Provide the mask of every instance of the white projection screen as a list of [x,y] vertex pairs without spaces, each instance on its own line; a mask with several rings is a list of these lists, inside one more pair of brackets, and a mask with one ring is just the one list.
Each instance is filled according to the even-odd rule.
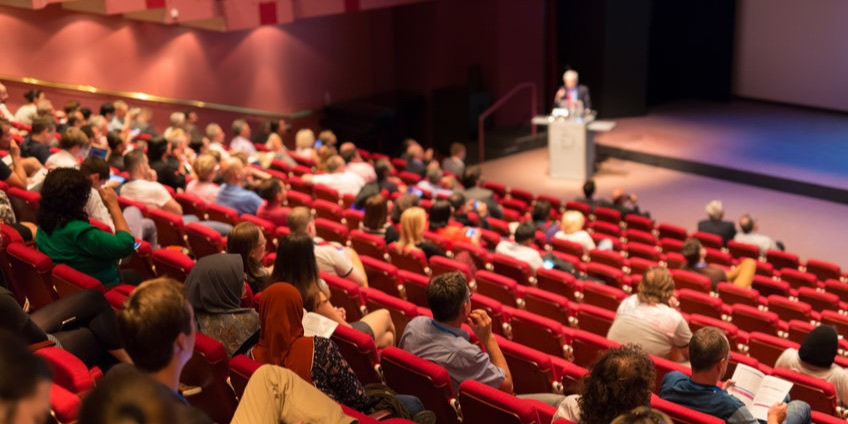
[[738,0],[737,7],[734,71],[734,94],[743,97],[781,102],[848,112],[848,0]]

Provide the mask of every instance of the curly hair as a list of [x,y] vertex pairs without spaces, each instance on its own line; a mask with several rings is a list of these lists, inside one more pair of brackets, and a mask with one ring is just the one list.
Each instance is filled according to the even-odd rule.
[[88,221],[88,214],[83,210],[91,194],[91,182],[78,170],[71,168],[58,168],[48,173],[43,183],[38,213],[36,218],[39,229],[49,234],[54,230],[63,227],[70,222],[75,220]]
[[631,344],[609,349],[608,348],[593,366],[582,382],[580,397],[578,401],[581,413],[579,422],[583,424],[607,424],[619,415],[629,411],[636,407],[649,405],[652,387],[655,381],[655,369],[653,363],[639,346]]

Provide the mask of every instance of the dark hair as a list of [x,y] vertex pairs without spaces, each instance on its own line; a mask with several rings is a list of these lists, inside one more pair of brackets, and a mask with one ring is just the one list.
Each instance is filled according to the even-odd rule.
[[482,172],[481,168],[478,166],[473,166],[466,169],[462,176],[461,181],[463,186],[467,189],[477,186],[479,180],[481,176]]
[[431,230],[441,228],[447,226],[453,210],[449,200],[439,199],[434,202],[429,210],[429,218]]
[[455,211],[458,210],[465,205],[466,200],[464,195],[458,192],[454,192],[449,196],[447,200],[448,200]]
[[694,333],[689,343],[690,359],[691,368],[693,372],[699,372],[708,369],[727,357],[729,353],[729,344],[723,331],[715,327],[708,326],[700,329]]
[[100,115],[104,116],[108,114],[114,114],[115,112],[115,108],[113,104],[108,102],[107,103],[103,103],[100,107],[99,112]]
[[124,169],[128,172],[133,172],[135,168],[144,162],[145,156],[143,149],[134,149],[124,155]]
[[387,177],[392,174],[392,167],[390,162],[386,159],[380,159],[375,162],[374,166],[376,177],[376,181],[379,182],[385,181]]
[[608,349],[600,357],[583,379],[578,402],[581,411],[579,422],[585,424],[606,424],[619,415],[636,407],[650,405],[651,391],[655,381],[655,368],[653,363],[639,346],[632,344],[627,344],[622,346]]
[[363,226],[368,229],[381,229],[386,225],[388,212],[387,202],[384,196],[378,194],[368,198],[365,203],[364,211]]
[[700,252],[702,248],[702,244],[698,239],[694,238],[688,238],[682,245],[680,253],[686,260],[688,267],[694,267],[700,260]]
[[311,312],[317,305],[317,284],[319,278],[314,250],[314,242],[308,234],[294,232],[285,236],[279,243],[273,273],[269,281],[270,283],[283,282],[290,283],[298,289],[304,302],[304,307]]
[[542,222],[546,222],[550,219],[550,215],[552,206],[550,202],[546,200],[538,200],[533,206],[531,212],[531,219],[536,223]]
[[104,159],[95,156],[93,157],[89,157],[84,160],[80,166],[80,172],[86,177],[96,174],[102,180],[109,179],[110,168]]
[[744,214],[739,221],[739,225],[740,229],[744,234],[748,234],[753,230],[754,226],[754,218],[749,214]]
[[391,218],[394,223],[399,223],[401,214],[408,208],[418,206],[420,203],[420,198],[412,194],[407,193],[400,196],[394,200],[393,204],[393,208],[391,212]]
[[277,178],[270,178],[270,179],[263,181],[259,186],[257,190],[258,195],[263,199],[269,201],[269,202],[275,199],[278,194],[283,191],[283,185],[281,180]]
[[352,148],[346,148],[340,151],[340,155],[344,161],[346,163],[350,163],[356,156],[358,152],[356,148],[354,147],[350,147]]
[[64,106],[63,104],[63,109],[66,114],[70,114],[76,111],[80,108],[80,104],[79,101],[75,100],[72,99],[65,102]]
[[[52,381],[50,370],[45,360],[30,351],[22,339],[17,335],[5,330],[0,330],[0,367],[3,371],[0,375],[0,401],[9,405],[11,410],[7,411],[8,415],[14,415],[19,400],[32,396],[36,392],[37,386],[41,381]],[[10,422],[8,417],[0,417],[0,421]]]
[[115,131],[109,131],[106,135],[107,142],[110,149],[115,149],[122,144],[123,141],[119,133]]
[[469,293],[466,276],[460,272],[451,272],[449,273],[441,274],[431,279],[426,288],[426,296],[427,304],[433,314],[433,318],[437,321],[444,322],[452,321],[458,317]]
[[582,187],[582,190],[586,199],[591,199],[593,196],[595,192],[596,188],[594,180],[590,179],[586,181]]
[[168,141],[162,136],[158,136],[150,139],[147,143],[147,156],[150,163],[158,161],[162,159],[166,152],[168,147]]
[[52,120],[45,118],[37,118],[32,120],[31,130],[30,134],[39,134],[46,130],[56,128]]
[[43,92],[39,89],[30,89],[24,93],[24,98],[29,102],[35,102],[42,93]]
[[[244,269],[249,283],[254,291],[260,291],[264,288],[264,284],[267,277],[266,273],[262,271],[262,265],[250,255],[251,251],[255,249],[259,243],[259,237],[262,229],[254,223],[248,221],[244,221],[236,225],[228,235],[227,240],[227,253],[239,254],[242,257]],[[270,239],[265,242],[270,243]]]
[[90,108],[86,107],[81,107],[79,110],[79,111],[82,115],[83,119],[87,120],[91,117],[92,113],[92,111]]
[[653,409],[649,406],[640,406],[617,417],[609,424],[672,424],[673,422],[669,416],[663,412],[657,409]]
[[465,145],[461,143],[457,142],[455,142],[450,145],[450,152],[451,156],[455,156],[465,151],[466,149]]
[[71,168],[57,168],[47,174],[43,183],[37,217],[38,230],[45,231],[49,235],[54,230],[63,227],[73,220],[88,221],[88,216],[83,209],[90,195],[91,183],[79,170]]
[[525,221],[520,223],[516,229],[514,235],[515,242],[522,243],[535,237],[536,228],[535,224],[531,221]]
[[[90,139],[94,138],[94,131],[92,125],[88,124],[87,124],[80,126],[80,130]],[[71,125],[70,119],[69,121],[68,125]]]
[[182,284],[172,278],[163,277],[143,282],[134,290],[125,303],[125,308],[119,312],[117,319],[119,333],[125,348],[137,368],[145,372],[156,372],[166,367],[173,357],[173,344],[179,334],[191,334],[194,330],[191,315],[191,306],[183,293]]

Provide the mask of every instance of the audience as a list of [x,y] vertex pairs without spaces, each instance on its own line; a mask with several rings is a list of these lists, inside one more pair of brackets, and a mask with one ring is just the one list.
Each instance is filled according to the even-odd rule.
[[246,281],[254,293],[258,293],[262,291],[267,284],[270,273],[262,264],[263,259],[266,251],[266,245],[267,241],[261,228],[251,222],[245,221],[235,226],[227,238],[227,252],[233,254],[237,254],[241,256]]
[[589,205],[591,210],[598,206],[602,206],[604,202],[594,199],[594,195],[596,191],[596,185],[593,179],[589,179],[583,184],[582,188],[583,198],[577,198],[576,201]]
[[232,130],[234,137],[230,143],[230,150],[234,152],[241,152],[247,155],[251,155],[256,153],[256,148],[250,139],[251,133],[250,127],[244,119],[235,119],[232,124]]
[[445,197],[450,196],[454,191],[443,187],[442,188],[443,171],[438,168],[429,168],[426,172],[426,177],[417,183],[416,187],[422,190],[427,190],[433,198],[440,197],[438,196]]
[[20,106],[15,113],[13,121],[20,122],[24,124],[33,124],[35,120],[39,118],[38,113],[38,102],[45,100],[45,93],[38,89],[31,89],[24,93],[24,98],[28,101],[24,105]]
[[221,342],[230,357],[240,353],[245,353],[257,341],[252,339],[259,329],[258,315],[255,310],[241,306],[245,290],[243,261],[239,254],[220,253],[200,258],[192,269],[185,282],[186,297],[194,309],[195,319],[198,331]]
[[753,216],[746,214],[739,219],[739,227],[742,232],[735,234],[734,241],[742,243],[752,244],[758,247],[761,256],[765,256],[767,251],[777,249],[783,250],[782,244],[765,235],[758,232],[759,229]]
[[412,194],[405,194],[398,196],[394,201],[390,213],[391,222],[394,224],[400,224],[403,212],[412,207],[419,207],[421,199],[417,196]]
[[5,331],[0,331],[0,367],[3,371],[0,375],[0,416],[4,422],[12,424],[23,423],[49,423],[51,406],[51,390],[52,378],[50,369],[44,359],[33,353],[14,335]]
[[455,192],[447,198],[453,209],[452,219],[466,227],[474,226],[475,223],[469,214],[473,213],[477,216],[478,227],[489,230],[490,226],[487,219],[489,217],[486,203],[473,200],[467,201],[461,193]]
[[421,207],[410,207],[403,212],[400,221],[401,226],[400,233],[400,237],[397,243],[397,247],[401,252],[405,252],[417,249],[423,251],[428,260],[433,256],[445,256],[446,252],[433,243],[423,238],[423,234],[427,226],[427,213]]
[[127,150],[127,144],[120,134],[115,132],[107,132],[105,135],[109,149],[109,153],[106,160],[108,165],[116,169],[121,172],[125,170],[123,156]]
[[295,150],[294,155],[303,158],[311,159],[317,154],[314,150],[315,142],[315,136],[313,131],[309,129],[300,129],[295,136]]
[[530,267],[531,272],[535,273],[537,269],[543,267],[543,260],[539,251],[532,247],[534,243],[536,227],[534,223],[530,221],[526,221],[519,224],[510,240],[502,240],[496,247],[495,252],[509,256],[519,261],[527,263]]
[[290,208],[283,206],[286,202],[286,190],[282,181],[276,178],[271,178],[262,182],[257,189],[258,194],[264,201],[257,210],[256,216],[266,220],[277,226],[288,226],[288,215],[292,212]]
[[450,156],[443,159],[441,167],[444,171],[449,172],[458,177],[462,176],[464,174],[465,166],[466,148],[464,144],[455,142],[450,145]]
[[[4,161],[0,161],[0,179],[10,186],[19,188],[26,189],[28,180],[27,172],[24,167],[25,158],[21,157],[21,150],[17,143],[11,138],[10,123],[0,118],[0,150],[8,151],[12,163],[7,165]],[[40,163],[37,164],[40,168]]]
[[380,193],[368,198],[365,204],[364,218],[359,225],[360,230],[366,233],[382,237],[385,241],[387,245],[391,243],[399,240],[399,234],[397,230],[388,220],[388,207],[386,199]]
[[407,145],[403,159],[407,162],[405,171],[419,175],[420,177],[424,177],[426,172],[432,162],[435,168],[439,165],[432,161],[433,153],[432,149],[427,149],[426,152],[417,141],[410,139],[406,140]]
[[195,160],[193,166],[193,171],[196,177],[186,185],[185,192],[198,198],[207,203],[215,203],[220,189],[219,185],[214,182],[220,168],[218,162],[212,154],[201,154]]
[[380,194],[390,195],[399,191],[398,185],[392,176],[393,170],[391,163],[385,159],[380,159],[376,161],[374,168],[376,176],[374,180],[365,184],[356,195],[353,203],[353,207],[360,210],[364,207],[365,201],[373,195]]
[[218,152],[221,160],[229,159],[229,153],[226,146],[224,145],[225,135],[223,130],[219,124],[215,123],[211,123],[207,125],[205,130],[206,136],[209,140],[208,150]]
[[4,84],[0,83],[0,119],[8,121],[14,120],[14,116],[8,108],[6,104],[9,97],[7,88]]
[[305,234],[314,240],[314,255],[317,259],[318,271],[338,276],[350,280],[363,287],[367,287],[367,276],[357,253],[352,249],[336,244],[327,243],[317,237],[314,219],[310,210],[304,207],[297,207],[292,209],[288,217],[289,228],[291,232]]
[[185,169],[180,165],[180,161],[174,154],[173,150],[174,146],[169,140],[161,136],[150,138],[147,144],[147,155],[150,168],[156,171],[157,179],[159,183],[170,187],[176,190],[185,188],[186,184]]
[[744,258],[727,272],[720,266],[707,264],[706,259],[707,252],[698,239],[690,238],[684,242],[680,252],[686,260],[685,270],[704,275],[710,278],[712,290],[716,292],[718,283],[723,282],[730,282],[739,287],[746,288],[751,288],[757,267],[756,260],[749,258]]
[[612,202],[604,205],[605,206],[616,210],[621,213],[622,218],[629,214],[641,215],[646,217],[650,217],[650,213],[640,210],[637,197],[635,194],[629,194],[620,188],[615,188],[612,193]]
[[450,225],[450,220],[453,215],[453,208],[448,200],[441,199],[434,201],[429,211],[429,230],[451,242],[464,242],[479,245],[481,236],[479,229],[470,227],[465,227],[454,225]]
[[[542,231],[545,235],[546,241],[550,242],[550,241],[561,229],[557,222],[551,218],[551,214],[552,206],[550,202],[546,200],[537,200],[533,205],[531,211],[531,221],[536,225],[536,231]],[[582,230],[582,223],[580,227]]]
[[838,352],[839,335],[834,327],[826,325],[819,325],[806,336],[801,344],[800,349],[788,348],[780,355],[775,364],[775,368],[784,368],[829,382],[834,386],[839,404],[844,406],[848,404],[848,372],[833,362]]
[[327,160],[327,170],[328,174],[319,174],[313,175],[307,174],[303,176],[304,181],[311,182],[315,185],[323,185],[331,188],[337,191],[341,195],[349,194],[355,196],[362,188],[366,182],[358,175],[347,170],[343,159],[339,155],[334,155]]
[[133,119],[133,114],[129,114],[129,106],[124,100],[118,100],[113,103],[113,115],[108,125],[108,131],[121,131],[128,127]]
[[583,248],[585,254],[596,247],[594,241],[587,231],[584,230],[585,218],[580,211],[567,211],[562,215],[560,225],[561,229],[554,234],[554,238],[565,240],[580,244]]
[[54,134],[55,125],[52,120],[39,118],[34,120],[30,132],[24,140],[20,147],[21,152],[21,156],[25,158],[34,157],[44,166],[51,154],[49,148],[51,142],[55,141]]
[[475,166],[466,169],[461,181],[465,189],[459,192],[468,200],[476,200],[487,204],[487,209],[492,217],[500,219],[504,217],[500,206],[495,199],[493,191],[478,186],[482,172],[479,166]]
[[374,167],[369,162],[364,161],[355,145],[349,142],[341,144],[340,154],[346,165],[346,171],[356,174],[364,181],[367,183],[376,180],[376,173]]
[[674,282],[670,273],[666,268],[655,266],[646,271],[638,288],[638,293],[633,295],[622,301],[617,310],[615,319],[607,334],[608,339],[621,343],[634,343],[643,348],[646,353],[679,362],[686,362],[689,357],[689,344],[691,332],[687,322],[675,308],[678,302],[674,296]]
[[62,133],[58,143],[59,151],[50,155],[44,165],[49,170],[60,168],[79,168],[78,158],[82,156],[83,150],[89,143],[88,138],[84,132],[78,128],[71,127]]
[[575,423],[588,424],[608,424],[616,417],[639,407],[649,407],[652,389],[655,383],[655,368],[653,363],[643,350],[638,345],[628,344],[622,346],[608,349],[601,354],[582,381],[578,394],[567,396],[559,405],[553,420],[562,418]]
[[723,205],[720,200],[713,200],[707,204],[705,209],[708,217],[707,219],[699,221],[697,227],[698,231],[717,235],[722,238],[722,244],[726,245],[728,241],[734,239],[736,232],[735,224],[731,221],[723,221],[724,214]]
[[219,190],[216,199],[217,204],[231,208],[240,214],[249,214],[256,215],[258,208],[262,205],[263,201],[259,195],[252,191],[244,188],[247,178],[244,162],[237,158],[231,158],[226,161],[226,166],[223,172],[224,183]]
[[[690,358],[693,376],[689,377],[678,371],[669,372],[663,379],[659,395],[664,399],[719,418],[729,423],[747,423],[754,424],[758,422],[744,404],[726,391],[732,382],[721,383],[721,379],[725,376],[729,364],[730,346],[722,330],[710,326],[699,329],[693,336],[690,347]],[[787,403],[776,403],[768,409],[768,424],[786,423],[790,424],[811,422],[809,405],[800,401],[794,401]]]
[[91,192],[91,184],[80,171],[70,168],[60,168],[48,173],[41,191],[41,199],[37,217],[38,229],[35,240],[39,250],[49,256],[54,263],[62,263],[96,278],[106,286],[113,286],[121,281],[131,284],[140,282],[140,278],[127,270],[119,270],[117,261],[133,253],[135,241],[120,208],[115,192],[109,188],[100,188],[99,193],[115,226],[115,235],[104,231],[89,223],[89,219],[84,209]]

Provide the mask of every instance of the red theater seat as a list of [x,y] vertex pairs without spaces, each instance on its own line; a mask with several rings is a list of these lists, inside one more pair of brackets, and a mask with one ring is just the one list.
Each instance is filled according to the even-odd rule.
[[36,250],[21,243],[12,243],[6,249],[12,278],[11,287],[21,291],[17,294],[18,298],[26,297],[29,302],[31,312],[39,309],[59,298],[52,285],[51,274],[54,264],[48,256]]
[[461,383],[459,391],[459,401],[462,406],[463,422],[476,423],[482,423],[489,422],[503,424],[537,424],[538,416],[531,403],[523,401],[499,390],[470,379]]
[[406,294],[406,300],[420,307],[428,307],[426,300],[426,287],[430,280],[425,276],[407,271],[403,270],[399,270],[398,275],[404,287]]
[[512,279],[522,285],[536,286],[536,282],[533,271],[527,262],[520,261],[510,256],[504,255],[499,253],[495,253],[492,259],[493,271],[498,274]]
[[417,308],[414,304],[391,296],[376,289],[365,288],[360,290],[364,294],[365,304],[368,311],[374,311],[383,308],[387,309],[390,313],[396,329],[396,334],[402,335],[407,323],[418,315]]
[[518,394],[562,392],[562,386],[558,379],[550,356],[541,352],[511,341],[496,335],[498,344],[506,359],[513,379],[514,392]]
[[659,235],[658,237],[661,239],[666,238],[670,238],[678,240],[682,242],[687,239],[687,234],[685,229],[681,227],[666,223],[660,223],[657,228]]
[[177,246],[181,248],[191,248],[187,243],[183,220],[181,216],[164,211],[160,209],[150,209],[146,215],[155,222],[157,233],[157,240],[160,246],[164,247],[171,246]]
[[675,288],[678,290],[686,288],[704,293],[711,293],[711,283],[709,278],[703,275],[688,271],[676,269],[670,270],[675,283]]
[[582,299],[583,303],[598,306],[612,311],[616,311],[619,305],[628,295],[620,289],[589,281],[583,283]]
[[211,221],[221,222],[229,224],[233,226],[237,225],[240,221],[238,212],[235,209],[212,203],[206,205],[206,211],[207,219]]
[[511,334],[511,327],[508,322],[509,318],[504,311],[505,307],[498,301],[478,293],[473,293],[471,299],[472,309],[484,309],[492,320],[492,331],[497,334],[504,336]]
[[749,258],[758,259],[760,255],[759,249],[756,245],[729,240],[727,244],[728,249],[731,255],[735,258],[743,258],[747,257]]
[[754,307],[760,306],[760,299],[759,292],[753,288],[749,289],[736,286],[730,283],[723,282],[718,284],[717,291],[719,296],[724,303],[728,305],[737,304],[745,304]]
[[397,243],[391,243],[388,247],[391,263],[397,267],[397,268],[424,275],[429,275],[430,271],[425,253],[419,249],[411,249],[407,250],[401,249]]
[[180,383],[187,386],[201,388],[197,391],[187,390],[183,393],[193,393],[185,397],[191,405],[203,411],[216,422],[230,422],[238,404],[234,390],[227,382],[229,369],[228,365],[229,361],[224,346],[219,342],[198,332],[196,336],[194,353],[192,357],[186,364],[180,377]]
[[363,315],[362,311],[363,301],[359,286],[355,283],[337,276],[325,273],[320,273],[321,278],[327,282],[331,293],[332,304],[345,310],[347,321],[351,322],[359,320]]
[[383,383],[383,378],[381,372],[381,368],[374,340],[369,336],[357,330],[345,326],[339,325],[335,330],[332,337],[341,354],[352,368],[362,384],[379,383]]
[[763,311],[751,306],[740,304],[735,304],[731,309],[732,323],[742,330],[749,332],[760,332],[772,335],[777,335],[780,329],[779,318],[776,313],[768,311]]
[[775,368],[772,373],[773,376],[778,377],[793,383],[789,396],[794,400],[800,400],[808,403],[813,410],[832,415],[837,415],[837,401],[835,388],[833,384],[822,379],[816,378],[787,369],[781,368]]
[[405,289],[398,275],[398,270],[395,266],[367,256],[364,256],[360,258],[365,269],[366,274],[368,278],[369,287],[375,288],[395,297],[403,299],[406,299]]
[[191,271],[195,263],[189,256],[175,250],[167,249],[156,249],[152,255],[152,261],[155,267],[157,274],[161,277],[168,277],[173,278],[180,282],[184,282]]
[[805,265],[806,272],[813,274],[820,281],[824,281],[828,279],[832,279],[839,280],[842,276],[840,267],[838,265],[825,261],[813,259],[808,259]]
[[573,314],[574,307],[565,297],[540,289],[532,287],[523,288],[523,296],[524,306],[527,311],[562,323],[568,323],[570,318]]
[[460,272],[465,275],[468,282],[472,282],[474,279],[469,266],[465,263],[442,256],[437,256],[430,257],[430,265],[432,276],[435,276],[451,272]]
[[394,347],[388,347],[381,352],[381,365],[387,384],[398,392],[418,397],[426,408],[434,412],[439,423],[459,423],[458,406],[456,400],[452,383],[448,372],[441,366]]
[[314,221],[317,235],[328,242],[336,242],[342,245],[346,245],[348,240],[348,230],[346,226],[337,221],[321,218],[316,218]]
[[500,302],[506,305],[515,306],[521,306],[519,300],[521,297],[518,285],[513,279],[488,271],[481,270],[476,272],[475,277],[477,292]]
[[378,260],[385,260],[387,256],[387,250],[384,237],[366,233],[363,231],[357,229],[350,232],[349,237],[351,243],[351,247],[359,254],[361,258],[365,256],[371,257]]
[[575,277],[571,274],[566,272],[554,269],[549,269],[542,268],[537,270],[536,278],[538,288],[563,296],[574,302],[578,301],[578,297],[575,293],[580,293],[582,289],[582,282],[577,281]]
[[39,192],[26,190],[16,187],[9,187],[6,192],[15,214],[16,221],[37,222],[37,215],[41,196]]
[[188,243],[195,258],[199,260],[202,257],[218,253],[226,252],[226,244],[223,237],[219,233],[204,225],[192,222],[185,225],[185,230]]
[[723,241],[721,237],[715,234],[698,231],[692,234],[692,237],[698,239],[701,243],[703,247],[720,250],[723,246]]
[[680,303],[680,310],[688,314],[699,314],[717,319],[721,319],[725,312],[725,308],[721,299],[709,295],[702,292],[689,289],[679,289],[677,292],[677,297]]
[[724,421],[716,417],[699,412],[669,401],[662,399],[657,396],[652,396],[651,401],[651,407],[659,410],[667,414],[672,420],[673,424],[722,424]]
[[749,348],[749,355],[757,359],[762,363],[767,365],[773,367],[781,354],[787,349],[792,348],[797,350],[800,346],[799,344],[783,338],[759,332],[750,333],[748,344]]
[[521,310],[514,309],[509,311],[512,334],[512,340],[516,342],[548,354],[570,359],[571,354],[569,346],[570,342],[570,330],[565,329],[559,322]]
[[603,336],[580,330],[574,330],[571,335],[572,336],[571,343],[574,358],[573,362],[577,365],[586,368],[590,367],[604,351],[610,348],[617,347],[621,345],[620,343],[610,340]]
[[774,269],[779,270],[784,268],[797,269],[799,268],[800,263],[798,255],[778,250],[768,250],[766,253],[766,258],[767,262],[773,265]]

